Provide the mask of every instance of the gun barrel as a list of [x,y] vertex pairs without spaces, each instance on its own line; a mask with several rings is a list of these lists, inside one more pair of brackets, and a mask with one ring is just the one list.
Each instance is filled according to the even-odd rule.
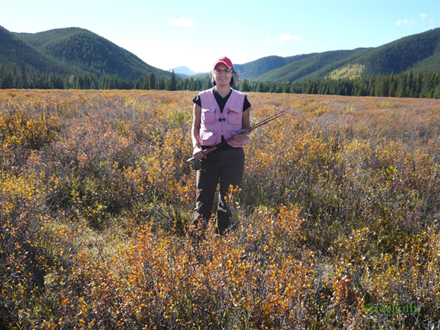
[[[286,109],[282,111],[265,119],[258,123],[250,127],[241,130],[236,134],[218,144],[203,151],[204,154],[206,155],[212,152],[218,148],[219,147],[233,140],[237,135],[250,133],[251,132],[256,129],[284,115],[287,113],[287,109]],[[187,162],[190,162],[194,160],[194,157],[187,159]]]

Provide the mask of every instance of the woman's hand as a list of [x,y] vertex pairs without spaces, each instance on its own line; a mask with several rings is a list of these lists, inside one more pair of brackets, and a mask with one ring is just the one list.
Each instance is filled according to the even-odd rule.
[[198,160],[202,159],[206,159],[206,156],[201,147],[196,146],[193,151],[193,155],[194,159]]
[[235,140],[239,142],[242,142],[246,140],[248,136],[248,134],[246,133],[242,133],[244,134],[238,134],[234,137],[234,141]]

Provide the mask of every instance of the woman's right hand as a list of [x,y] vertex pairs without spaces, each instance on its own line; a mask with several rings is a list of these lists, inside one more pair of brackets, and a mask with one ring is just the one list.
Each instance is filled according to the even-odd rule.
[[193,155],[194,159],[198,160],[202,159],[206,159],[206,156],[201,147],[195,147],[193,151]]

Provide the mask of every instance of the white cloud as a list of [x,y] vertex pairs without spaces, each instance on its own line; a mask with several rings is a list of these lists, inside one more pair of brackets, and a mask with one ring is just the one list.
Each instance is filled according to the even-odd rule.
[[[399,26],[405,25],[408,26],[416,25],[421,24],[425,24],[426,22],[429,24],[433,23],[433,19],[430,19],[428,23],[428,20],[427,22],[428,16],[427,14],[419,14],[420,20],[417,20],[413,18],[409,19],[405,19],[396,21],[396,25]],[[421,23],[420,21],[421,19]]]
[[417,23],[418,22],[414,19],[405,19],[403,20],[398,20],[396,23],[396,25],[401,26],[402,24],[405,25],[409,26],[412,25],[416,25]]
[[187,19],[183,17],[178,18],[180,19],[175,19],[168,21],[168,24],[172,26],[190,27],[193,27],[194,25],[194,24],[192,19]]
[[295,41],[299,41],[299,37],[295,35],[283,34],[282,34],[278,36],[274,39],[279,43],[281,43],[285,41],[290,41],[288,40],[294,39]]
[[282,43],[286,41],[292,40],[298,41],[300,40],[299,36],[295,35],[291,35],[286,33],[284,34],[279,35],[275,38],[266,37],[266,41],[268,44],[272,44],[274,41],[278,43]]

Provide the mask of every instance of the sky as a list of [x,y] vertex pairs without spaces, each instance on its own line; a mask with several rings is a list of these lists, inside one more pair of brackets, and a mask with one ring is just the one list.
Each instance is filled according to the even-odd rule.
[[363,47],[377,47],[401,38],[440,27],[440,0],[0,0],[0,25],[12,32],[33,33],[68,27],[80,27],[95,33],[133,53],[149,65],[165,70],[185,65],[195,72],[207,72],[218,57],[227,56],[236,64],[244,64],[267,56],[276,55],[284,57],[336,50],[347,50]]

